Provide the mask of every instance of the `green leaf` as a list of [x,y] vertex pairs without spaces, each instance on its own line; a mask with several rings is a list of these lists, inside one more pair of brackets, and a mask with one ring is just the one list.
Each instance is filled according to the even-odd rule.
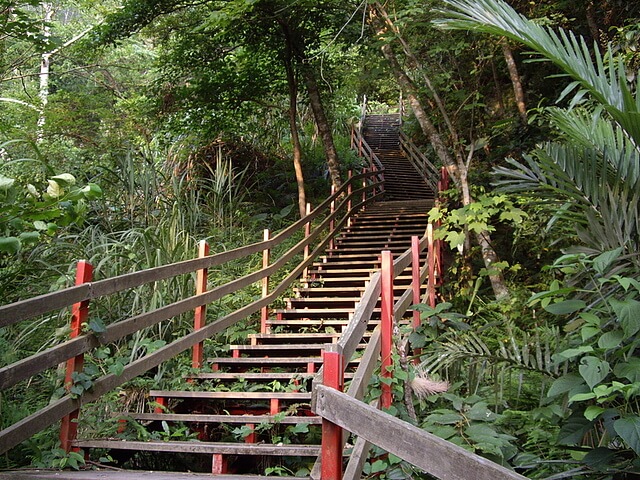
[[605,408],[599,406],[593,405],[589,405],[586,409],[584,413],[585,418],[591,421],[591,420],[595,420],[601,413],[605,411]]
[[551,386],[547,394],[548,397],[552,397],[568,392],[581,385],[584,385],[584,379],[576,374],[570,373],[555,380]]
[[560,445],[572,445],[579,444],[582,440],[585,434],[591,429],[594,422],[586,419],[581,411],[574,411],[561,428],[557,440]]
[[608,362],[592,356],[587,356],[582,358],[579,367],[579,372],[589,386],[591,388],[592,388],[604,379],[610,371],[610,366]]
[[99,185],[94,183],[90,183],[81,189],[81,190],[85,197],[89,200],[100,198],[102,195],[102,190]]
[[436,413],[432,414],[427,417],[427,421],[430,423],[435,423],[444,425],[451,424],[455,424],[463,420],[462,415],[454,412],[449,413]]
[[615,451],[604,447],[597,447],[587,453],[583,459],[583,462],[588,466],[595,470],[600,471],[604,471],[611,467],[613,461],[615,457]]
[[586,303],[581,300],[572,299],[570,300],[566,300],[551,304],[544,307],[546,311],[555,315],[563,315],[573,313],[586,307]]
[[556,354],[560,357],[567,360],[583,354],[593,352],[593,347],[586,345],[587,346],[582,346],[565,350]]
[[635,415],[618,419],[614,423],[614,428],[616,432],[625,442],[629,447],[633,449],[636,455],[640,455],[640,417]]
[[90,320],[88,324],[88,328],[95,333],[103,333],[106,331],[106,327],[104,323],[101,319],[95,318]]
[[577,402],[589,400],[595,398],[596,398],[596,394],[592,392],[586,392],[584,393],[579,393],[575,394],[569,398],[569,402]]
[[382,460],[376,460],[371,466],[371,473],[377,473],[386,471],[386,470],[388,466],[387,462],[386,462]]
[[624,378],[628,379],[631,383],[640,382],[640,357],[631,357],[625,362],[619,362],[615,365],[614,370],[614,374],[619,378]]
[[466,414],[466,416],[472,420],[483,421],[487,422],[494,421],[498,416],[488,408],[488,404],[485,402],[478,402],[472,406]]
[[20,240],[16,237],[0,237],[0,252],[3,252],[13,254],[17,253],[21,250],[22,244]]
[[593,267],[597,272],[602,275],[615,260],[619,258],[622,251],[621,247],[611,251],[605,252],[597,256],[593,261]]
[[620,346],[624,338],[624,333],[620,330],[614,330],[609,332],[604,333],[598,340],[598,347],[605,349],[610,349],[615,348]]
[[609,302],[617,316],[619,321],[622,326],[624,334],[624,338],[627,339],[631,337],[640,330],[640,301],[629,299],[623,301],[619,301],[615,299],[611,299]]

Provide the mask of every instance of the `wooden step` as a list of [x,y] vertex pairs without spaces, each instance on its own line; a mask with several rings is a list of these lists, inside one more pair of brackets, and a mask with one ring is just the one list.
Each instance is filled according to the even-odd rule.
[[284,416],[266,415],[229,415],[199,414],[150,413],[125,413],[116,414],[115,416],[124,420],[129,419],[140,421],[162,421],[173,422],[196,423],[228,423],[232,424],[263,423],[296,424],[305,423],[317,425],[322,423],[322,418],[318,416],[300,416],[288,415]]
[[148,451],[182,453],[221,454],[228,455],[252,455],[285,456],[316,457],[320,452],[320,445],[284,444],[248,443],[210,442],[190,441],[143,441],[121,440],[84,439],[73,442],[73,446],[79,448],[99,448],[104,449]]
[[[291,381],[305,381],[312,380],[316,374],[303,372],[267,372],[263,373],[251,372],[206,372],[188,376],[185,378],[196,380],[214,380],[222,382],[225,381],[249,381],[257,383],[260,382],[269,382],[274,380]],[[350,378],[351,373],[346,373],[344,378]]]
[[256,391],[252,392],[210,391],[170,390],[153,390],[149,392],[149,397],[162,398],[197,399],[214,399],[269,400],[273,399],[282,400],[311,400],[311,392],[272,392]]

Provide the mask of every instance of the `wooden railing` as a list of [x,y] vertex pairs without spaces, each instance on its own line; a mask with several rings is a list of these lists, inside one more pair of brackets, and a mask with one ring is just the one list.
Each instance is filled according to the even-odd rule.
[[[381,411],[376,407],[389,408],[392,403],[392,393],[390,384],[382,383],[380,399],[373,406],[363,402],[367,386],[374,370],[379,367],[381,376],[393,376],[393,367],[391,361],[394,325],[420,297],[421,286],[427,279],[427,293],[421,300],[433,303],[432,293],[438,278],[442,274],[436,256],[431,225],[423,237],[412,239],[412,247],[393,261],[390,251],[382,251],[381,270],[373,274],[350,322],[336,344],[326,344],[324,353],[325,361],[313,384],[312,410],[323,419],[322,454],[311,472],[312,480],[356,480],[362,477],[362,469],[372,443],[438,478],[471,478],[479,480],[524,479],[521,475]],[[376,304],[381,299],[381,323],[371,337],[347,392],[342,392],[345,366],[351,358],[366,331]],[[403,291],[398,300],[394,302],[394,281],[409,265],[413,265],[411,285]],[[358,437],[343,473],[342,468],[343,449],[347,439],[348,431]],[[427,258],[424,266],[420,264],[421,253],[427,249]],[[414,316],[413,327],[419,326],[419,317]]]
[[[82,356],[98,347],[111,344],[144,329],[190,311],[196,312],[195,326],[192,331],[151,353],[126,365],[120,375],[111,374],[92,379],[91,388],[78,395],[67,394],[10,426],[0,432],[0,454],[9,450],[40,431],[62,420],[61,441],[63,448],[69,449],[74,437],[77,424],[74,420],[81,406],[94,401],[114,389],[190,348],[197,348],[205,339],[258,312],[276,300],[302,273],[357,211],[380,197],[382,186],[377,170],[352,176],[341,187],[319,206],[304,217],[272,238],[233,250],[208,256],[201,246],[201,258],[181,262],[92,282],[90,265],[80,261],[76,286],[0,307],[0,328],[52,312],[72,308],[72,338],[65,342],[0,368],[0,392],[10,388],[45,370],[56,368],[61,363],[67,363],[67,389],[73,373],[82,369]],[[107,325],[104,332],[82,331],[90,304],[104,297],[147,284],[186,274],[203,273],[209,268],[252,255],[269,251],[313,223],[313,228],[307,228],[305,237],[275,260],[268,259],[261,269],[209,290],[199,288],[196,294],[162,307]],[[265,280],[291,262],[298,254],[303,258],[286,276],[282,282],[270,291],[264,288],[262,297],[209,324],[204,324],[202,315],[197,314],[198,309],[248,286]]]
[[425,182],[435,191],[437,191],[437,181],[440,175],[439,170],[417,147],[406,135],[403,131],[399,131],[400,147],[407,157],[418,171]]
[[[365,140],[361,131],[361,124],[357,127],[352,127],[351,136],[351,148],[356,151],[358,155],[363,157],[368,160],[369,170],[377,170],[383,174],[384,168],[378,157]],[[364,117],[362,117],[361,123],[364,122]]]

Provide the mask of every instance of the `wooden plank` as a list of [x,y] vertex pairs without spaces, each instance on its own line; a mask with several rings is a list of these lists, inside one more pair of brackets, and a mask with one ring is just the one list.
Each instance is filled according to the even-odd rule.
[[199,391],[174,391],[152,390],[148,393],[150,397],[181,398],[216,399],[253,399],[257,400],[262,399],[278,399],[301,400],[311,400],[311,392],[221,392]]
[[[315,375],[310,373],[285,372],[271,373],[273,372],[262,373],[242,373],[244,372],[236,373],[215,372],[213,373],[202,373],[188,376],[187,378],[198,380],[206,380],[210,379],[215,380],[234,380],[238,381],[249,380],[254,381],[259,380],[263,381],[276,380],[305,380],[313,377]],[[258,363],[262,363],[260,360]]]
[[372,276],[360,302],[356,306],[352,318],[337,343],[342,347],[343,353],[346,359],[350,359],[361,341],[365,331],[366,331],[373,312],[376,310],[376,304],[380,295],[381,288],[380,273],[378,272]]
[[92,335],[82,335],[39,353],[33,355],[0,369],[0,391],[8,388],[36,374],[49,368],[57,367],[60,363],[64,363],[69,359],[86,352],[98,346],[100,343],[96,337]]
[[224,454],[247,455],[292,456],[307,456],[316,457],[320,451],[320,445],[285,444],[241,443],[173,441],[167,442],[153,441],[101,440],[81,440],[74,442],[74,446],[81,448],[98,448],[128,450],[183,453]]
[[370,442],[440,479],[447,480],[471,479],[478,480],[525,480],[525,477],[436,436],[417,427],[378,410],[343,393],[318,384],[317,388],[316,413],[330,421],[335,423]]
[[306,423],[314,425],[319,425],[323,422],[320,416],[294,416],[290,415],[283,417],[277,417],[270,415],[224,415],[202,414],[183,414],[161,413],[127,413],[125,412],[114,416],[125,420],[128,419],[143,421],[164,421],[187,422],[210,423],[266,423],[295,424]]
[[[105,468],[99,469],[94,470],[74,471],[66,470],[62,472],[59,470],[41,470],[37,469],[29,470],[10,470],[2,472],[2,478],[6,477],[12,480],[127,480],[212,480],[212,478],[216,480],[274,480],[273,476],[218,474],[214,477],[209,473],[177,472],[166,472],[131,470],[113,470]],[[282,480],[308,480],[308,477],[276,477]]]

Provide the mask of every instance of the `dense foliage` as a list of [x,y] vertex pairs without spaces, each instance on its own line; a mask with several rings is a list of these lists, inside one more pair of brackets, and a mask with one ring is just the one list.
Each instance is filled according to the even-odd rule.
[[[302,179],[310,201],[325,197],[335,176],[358,164],[348,149],[348,129],[357,119],[364,96],[371,111],[395,110],[401,90],[379,48],[390,44],[447,149],[464,161],[475,203],[465,204],[455,188],[431,217],[444,223],[438,234],[452,247],[446,281],[438,307],[421,306],[425,323],[417,332],[403,331],[398,341],[423,349],[419,366],[397,371],[398,400],[407,379],[441,378],[452,383],[449,392],[397,403],[393,412],[427,430],[535,478],[631,478],[640,471],[640,363],[636,351],[640,329],[640,262],[639,258],[640,146],[640,6],[623,0],[600,2],[493,0],[396,0],[385,4],[325,1],[159,0],[121,1],[0,1],[0,303],[4,304],[71,284],[75,261],[85,258],[95,265],[98,279],[193,257],[198,239],[207,238],[216,252],[259,238],[264,227],[279,228],[294,219]],[[0,367],[65,339],[67,319],[56,315],[0,329]],[[159,347],[189,326],[180,319],[104,350],[88,361],[88,372],[119,372],[125,363]],[[0,428],[27,415],[27,406],[44,405],[61,393],[59,372],[49,372],[0,394]],[[93,329],[163,304],[193,289],[192,278],[153,290],[138,291],[95,312]],[[47,431],[2,459],[0,465],[78,466],[83,460],[58,450],[54,433]],[[140,401],[149,385],[171,387],[190,365],[179,357],[173,363],[127,385],[127,401]],[[365,471],[374,478],[416,478],[420,476],[397,458],[374,454]],[[438,150],[410,113],[402,128],[434,159]],[[488,268],[472,236],[489,232],[499,259]],[[82,428],[115,431],[118,422],[98,408]],[[504,276],[510,298],[496,302],[487,280],[498,272]],[[135,431],[132,438],[189,438],[189,431],[167,429],[163,432]],[[245,333],[243,325],[209,344],[212,351]],[[299,134],[302,174],[293,171]],[[331,143],[337,148],[339,164],[332,166]],[[76,388],[90,387],[89,378],[77,378]],[[306,432],[271,432],[274,438]],[[123,401],[115,394],[105,403]],[[234,272],[218,272],[222,280]]]

